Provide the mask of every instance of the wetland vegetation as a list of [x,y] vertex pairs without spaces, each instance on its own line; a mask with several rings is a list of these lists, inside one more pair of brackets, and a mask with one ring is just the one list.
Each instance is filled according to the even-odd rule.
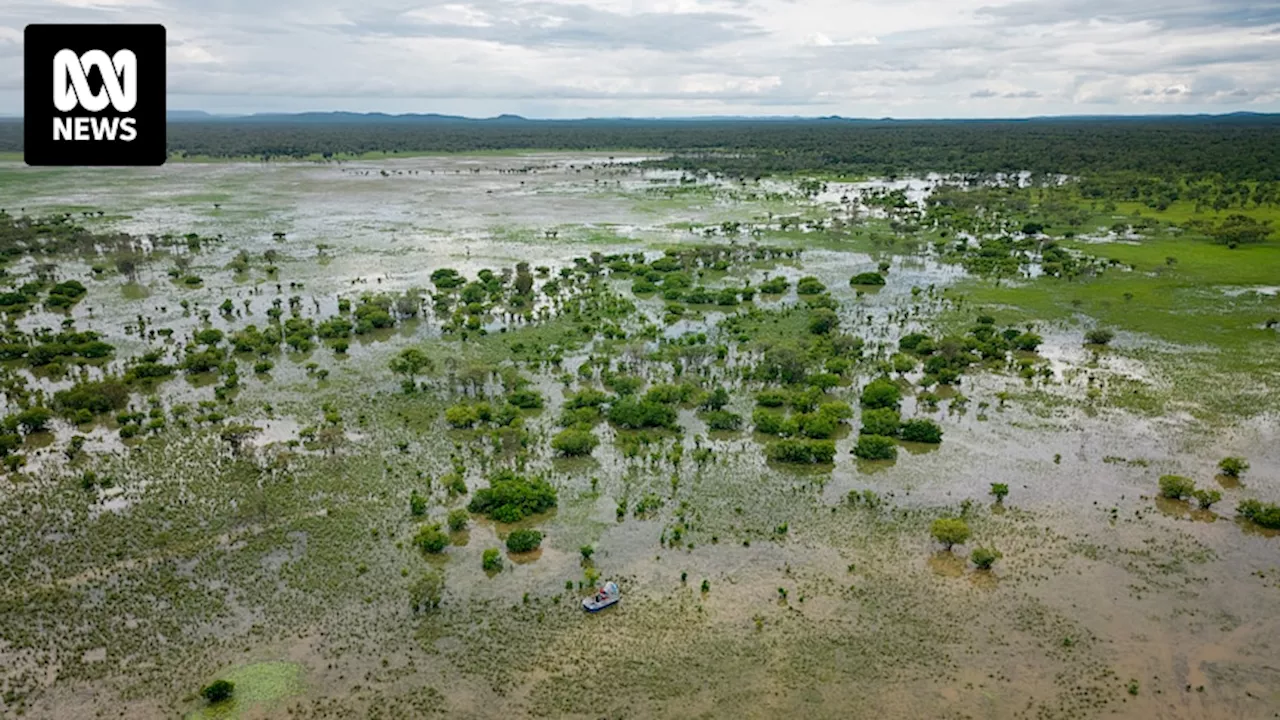
[[[865,714],[935,718],[1268,717],[1280,707],[1280,505],[1280,132],[1265,120],[1212,122],[967,124],[791,127],[781,122],[639,128],[500,125],[503,136],[447,126],[429,146],[416,129],[260,126],[247,133],[174,123],[174,152],[229,159],[131,169],[30,168],[0,162],[0,385],[4,390],[0,490],[0,712],[5,717],[755,716],[865,708]],[[580,600],[613,579],[624,600],[600,614],[583,614]]]

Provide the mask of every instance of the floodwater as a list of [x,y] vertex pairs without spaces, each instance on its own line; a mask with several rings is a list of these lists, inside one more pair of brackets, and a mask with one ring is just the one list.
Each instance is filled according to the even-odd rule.
[[[1078,333],[1046,324],[1036,362],[1048,365],[1050,379],[1024,380],[1000,367],[971,372],[931,405],[906,392],[902,417],[932,417],[946,432],[941,446],[904,445],[893,462],[854,460],[855,431],[837,438],[834,466],[800,470],[764,462],[759,434],[709,433],[693,411],[681,412],[681,433],[630,434],[598,425],[601,444],[588,459],[563,460],[535,451],[524,471],[546,473],[560,492],[557,510],[519,523],[546,533],[540,551],[512,556],[502,545],[512,527],[474,517],[443,556],[425,560],[410,546],[409,488],[431,497],[430,520],[464,504],[437,482],[459,457],[473,491],[502,450],[485,434],[448,431],[425,400],[405,399],[385,365],[401,347],[440,343],[440,322],[429,317],[354,340],[343,358],[323,348],[278,359],[269,374],[242,373],[234,411],[259,431],[234,453],[207,428],[123,442],[110,422],[79,431],[59,420],[23,473],[0,481],[7,620],[0,630],[4,717],[74,717],[102,710],[127,716],[332,716],[771,717],[778,716],[1243,718],[1280,712],[1280,537],[1231,520],[1239,498],[1280,499],[1280,418],[1250,417],[1231,427],[1207,428],[1182,414],[1149,419],[1109,405],[1105,393],[1125,382],[1164,383],[1161,370],[1119,352],[1098,356],[1079,347]],[[941,178],[837,184],[808,200],[783,182],[680,184],[681,173],[634,170],[638,156],[544,153],[512,157],[433,157],[335,164],[170,164],[160,168],[72,171],[0,166],[7,210],[105,212],[84,222],[140,235],[222,237],[189,257],[199,288],[172,282],[170,255],[154,249],[135,281],[89,270],[101,258],[59,259],[59,276],[83,278],[91,294],[71,312],[78,328],[100,330],[122,359],[153,344],[126,327],[173,328],[177,344],[201,327],[265,326],[272,302],[300,296],[300,315],[322,320],[359,293],[431,289],[430,272],[449,266],[468,276],[524,262],[557,270],[593,253],[646,252],[695,243],[769,243],[805,249],[800,260],[732,267],[724,280],[817,276],[840,302],[841,325],[866,340],[866,356],[888,358],[902,334],[928,329],[964,270],[929,253],[832,241],[821,231],[774,236],[776,216],[842,213],[840,198],[867,189],[904,189],[918,203]],[[525,423],[540,442],[552,435],[567,391],[558,371],[526,372],[547,400]],[[1159,475],[1185,475],[1225,496],[1210,512],[1156,498]],[[975,536],[947,553],[929,539],[929,522],[943,512],[966,513]],[[409,582],[432,567],[446,579],[439,610],[414,615],[406,599]],[[620,583],[624,601],[599,616],[580,612],[589,570]],[[114,486],[85,492],[62,449],[74,434]],[[213,383],[176,377],[155,390],[163,406],[214,400]],[[220,676],[244,679],[243,700],[220,713],[192,693]],[[729,409],[750,418],[753,386],[710,364],[705,375],[735,394]],[[665,328],[667,337],[710,330],[730,310],[714,307]],[[325,402],[341,412],[344,432],[323,449],[301,437],[325,423]],[[847,278],[889,262],[887,286],[858,296]],[[1252,468],[1235,484],[1215,478],[1224,455],[1247,456]],[[1001,550],[993,571],[977,571],[966,557],[978,545]],[[868,366],[832,394],[856,405],[856,390],[876,373]],[[726,221],[760,226],[761,235],[705,236]],[[57,327],[61,316],[32,311],[17,321],[22,328]],[[486,574],[480,560],[485,549],[502,548],[503,571]],[[636,351],[635,363],[654,383],[671,379]],[[73,383],[13,371],[51,393]],[[871,491],[883,501],[876,508],[848,503],[849,492]],[[754,303],[763,308],[797,303],[794,291]],[[241,249],[253,259],[246,274],[226,268]],[[632,508],[650,494],[662,505],[640,518]],[[639,309],[660,318],[662,300],[637,300]],[[1001,505],[987,494],[997,481],[1011,490]],[[575,374],[592,346],[562,362]],[[226,318],[216,308],[229,297],[238,310]],[[694,447],[712,449],[712,460],[695,462]]]

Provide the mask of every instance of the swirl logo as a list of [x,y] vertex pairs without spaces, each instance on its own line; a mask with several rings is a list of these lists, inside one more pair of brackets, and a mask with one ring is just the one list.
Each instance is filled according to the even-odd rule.
[[[110,56],[100,50],[90,50],[80,55],[69,49],[63,49],[53,56],[53,97],[55,107],[61,112],[71,112],[78,106],[89,112],[99,112],[105,109],[109,103],[117,112],[131,112],[137,103],[137,63],[135,54],[131,50],[123,49]],[[91,91],[88,75],[90,68],[97,68],[103,80],[102,88],[96,94]]]

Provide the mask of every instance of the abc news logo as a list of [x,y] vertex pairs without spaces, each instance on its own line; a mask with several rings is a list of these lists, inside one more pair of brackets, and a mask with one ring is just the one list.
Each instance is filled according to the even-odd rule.
[[28,165],[88,166],[101,165],[161,165],[166,158],[165,29],[160,25],[28,25],[25,31],[24,158]]

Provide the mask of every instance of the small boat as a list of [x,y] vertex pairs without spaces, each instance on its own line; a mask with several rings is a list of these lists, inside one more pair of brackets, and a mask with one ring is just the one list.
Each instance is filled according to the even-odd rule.
[[620,599],[620,592],[618,586],[613,582],[608,582],[602,587],[591,597],[583,599],[583,608],[589,612],[596,612],[617,603]]

